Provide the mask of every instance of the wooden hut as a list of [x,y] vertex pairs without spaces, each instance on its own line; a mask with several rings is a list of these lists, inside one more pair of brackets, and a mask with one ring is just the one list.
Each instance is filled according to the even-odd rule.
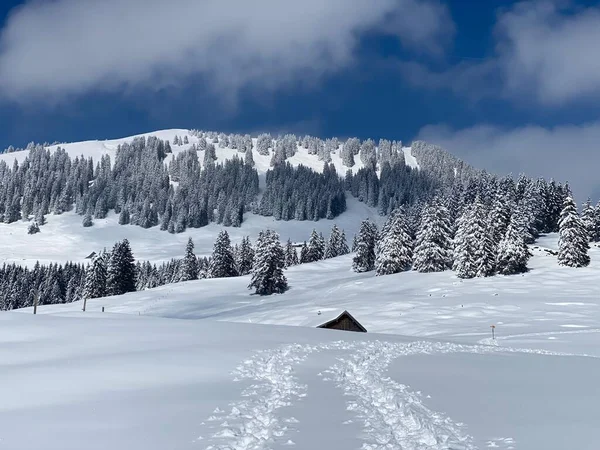
[[323,328],[359,332],[368,332],[348,311],[345,311],[337,317],[323,324],[318,326],[317,328]]

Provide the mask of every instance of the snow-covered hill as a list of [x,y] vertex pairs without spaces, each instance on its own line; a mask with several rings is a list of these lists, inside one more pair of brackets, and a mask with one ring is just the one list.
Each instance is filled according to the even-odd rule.
[[[4,262],[32,266],[38,261],[42,263],[73,261],[87,263],[86,257],[93,251],[98,252],[104,248],[111,249],[115,242],[126,238],[130,241],[135,257],[140,260],[159,262],[182,257],[189,237],[194,240],[197,256],[209,255],[212,251],[215,238],[222,228],[220,225],[213,223],[201,228],[191,228],[180,234],[170,234],[155,227],[147,229],[131,225],[124,226],[118,224],[118,216],[112,211],[106,219],[96,219],[93,227],[85,228],[81,226],[81,217],[73,212],[60,215],[47,215],[48,223],[42,227],[42,231],[35,235],[27,235],[27,228],[21,221],[10,224],[0,223],[0,264]],[[239,243],[244,236],[250,236],[253,242],[260,231],[268,228],[276,230],[284,241],[290,239],[295,242],[302,242],[308,239],[313,228],[327,237],[334,223],[344,230],[349,239],[358,231],[361,221],[368,218],[377,222],[384,220],[375,210],[352,198],[347,198],[347,210],[334,220],[306,221],[277,221],[272,218],[246,213],[241,228],[227,227],[233,244]]]
[[[84,314],[79,303],[40,306],[35,317],[30,309],[0,313],[0,449],[21,450],[121,449],[126,450],[202,449],[223,450],[362,448],[366,450],[417,449],[597,449],[597,375],[600,371],[600,247],[592,247],[590,267],[576,269],[559,266],[553,253],[559,236],[551,233],[535,244],[528,274],[461,280],[451,271],[423,275],[414,271],[376,277],[373,272],[358,274],[351,270],[351,255],[295,266],[286,271],[290,288],[285,294],[259,298],[248,290],[249,277],[192,281],[119,296],[89,300]],[[155,228],[119,225],[113,212],[90,228],[81,227],[81,217],[72,213],[49,214],[40,234],[27,235],[23,221],[0,225],[0,262],[25,264],[73,261],[84,262],[87,255],[128,237],[136,258],[158,262],[182,256],[188,236],[193,238],[198,256],[208,254],[221,227],[215,224],[173,235]],[[305,241],[313,228],[327,235],[334,222],[351,238],[363,219],[382,220],[376,211],[349,197],[347,210],[334,220],[286,222],[246,213],[241,228],[228,228],[233,244],[266,228],[276,229],[284,240]],[[72,156],[114,154],[119,144],[134,138],[60,145]],[[367,335],[314,328],[346,309],[368,329]],[[189,145],[173,146],[175,155],[198,141],[188,130],[168,130],[148,134],[174,142],[175,136],[188,137]],[[288,161],[321,171],[322,162],[302,148]],[[253,154],[260,175],[267,172],[271,157]],[[405,163],[413,167],[421,166],[408,147],[403,149]],[[9,163],[26,158],[27,151],[0,156]],[[236,149],[216,149],[219,160],[234,157]],[[331,156],[339,174],[344,172],[339,152]]]
[[[225,450],[346,448],[385,449],[596,449],[597,424],[597,374],[600,370],[600,293],[598,283],[600,249],[594,248],[589,269],[559,268],[553,256],[539,248],[532,260],[532,271],[526,275],[459,281],[451,273],[431,274],[405,273],[380,277],[350,272],[348,256],[296,267],[287,272],[291,288],[286,294],[263,298],[249,294],[246,277],[183,283],[119,297],[90,300],[87,313],[80,312],[80,304],[43,306],[36,317],[28,309],[0,314],[0,448],[15,450],[121,449],[125,450],[202,449]],[[336,315],[346,308],[370,331],[365,334],[313,328]],[[555,235],[542,239],[538,246],[550,249],[557,244]],[[489,338],[491,324],[496,324],[497,341]]]
[[[172,143],[176,136],[183,139],[187,136],[189,144],[172,145],[173,157],[190,148],[193,144],[197,144],[199,139],[190,130],[182,129],[169,129],[156,131],[118,139],[106,140],[93,140],[81,142],[54,145],[47,147],[52,151],[59,147],[63,148],[72,158],[83,155],[87,158],[92,157],[95,162],[99,161],[102,155],[109,154],[113,163],[119,145],[132,142],[136,137],[145,137],[154,136],[162,140],[167,140]],[[286,160],[295,166],[301,164],[321,173],[324,163],[315,155],[310,155],[307,149],[300,146],[296,154]],[[260,155],[256,149],[256,139],[252,139],[254,143],[253,156],[258,174],[264,174],[270,167],[271,156]],[[12,153],[0,154],[0,161],[4,160],[11,166],[16,159],[21,164],[28,155],[28,151],[21,151]],[[236,155],[241,156],[238,151],[229,147],[223,148],[216,149],[217,162],[229,159]],[[339,150],[332,155],[332,161],[339,175],[343,175],[349,168],[342,164],[341,152]],[[411,154],[411,147],[404,147],[403,151],[406,164],[414,168],[419,168],[418,160]],[[360,159],[356,158],[355,165],[350,169],[355,172],[364,166]],[[202,164],[204,151],[199,151],[199,159]],[[170,156],[166,161],[170,161]]]
[[[155,289],[88,301],[88,311],[99,312],[104,307],[106,312],[186,319],[208,319],[221,321],[314,327],[336,316],[344,310],[350,311],[370,332],[441,338],[470,343],[486,342],[491,335],[490,325],[495,325],[499,342],[511,341],[523,345],[534,343],[542,348],[567,351],[572,342],[583,344],[582,352],[600,355],[600,348],[591,344],[600,342],[600,286],[595,282],[600,274],[600,248],[594,246],[590,251],[592,262],[589,267],[576,269],[558,266],[556,257],[543,250],[556,248],[558,236],[554,234],[541,239],[530,263],[531,272],[521,275],[460,280],[452,271],[426,274],[411,271],[393,275],[375,277],[373,272],[358,274],[351,271],[351,255],[289,268],[286,273],[291,288],[285,294],[266,297],[255,296],[247,287],[250,277],[238,277],[226,279],[209,279],[167,285]],[[79,313],[82,303],[40,307],[39,313]]]

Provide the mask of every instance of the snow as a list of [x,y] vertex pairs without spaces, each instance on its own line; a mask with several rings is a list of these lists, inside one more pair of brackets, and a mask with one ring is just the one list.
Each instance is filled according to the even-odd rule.
[[[79,303],[39,307],[36,317],[30,309],[0,313],[0,450],[103,450],[108,448],[129,450],[200,449],[223,450],[357,448],[367,450],[412,449],[498,449],[593,450],[597,449],[597,377],[600,367],[600,247],[590,249],[591,264],[584,268],[561,267],[556,262],[557,234],[542,237],[533,247],[529,274],[460,280],[451,272],[424,274],[410,271],[376,278],[373,272],[358,274],[351,271],[352,254],[286,270],[290,289],[285,294],[259,298],[248,290],[249,277],[192,281],[119,296],[90,300],[84,314]],[[137,258],[157,262],[184,255],[187,238],[193,237],[197,254],[209,254],[220,227],[214,224],[174,236],[160,230],[118,225],[114,214],[88,228],[81,227],[81,217],[71,213],[59,216],[49,215],[41,233],[29,237],[24,223],[0,224],[0,263],[6,261],[31,265],[36,261],[83,261],[86,255],[128,237]],[[350,198],[347,212],[333,221],[284,222],[247,214],[241,228],[228,228],[233,244],[268,227],[297,242],[307,239],[313,226],[327,236],[334,222],[344,229],[349,242],[364,218],[380,219],[373,210]],[[364,334],[314,328],[347,310],[369,330]],[[65,145],[69,152],[98,156],[115,151],[122,139]],[[310,164],[319,170],[322,164],[301,149],[292,162]],[[171,141],[175,135],[186,136],[187,130],[169,130],[152,134]],[[270,158],[254,154],[259,171],[267,171]],[[232,157],[234,149],[217,149],[218,157]],[[411,154],[404,149],[407,165],[419,167]],[[0,156],[4,159],[24,158],[24,152]]]
[[[597,283],[600,251],[593,247],[591,266],[581,269],[558,267],[555,257],[539,248],[531,261],[532,271],[522,276],[459,280],[450,272],[431,274],[409,272],[380,277],[350,272],[350,255],[295,267],[286,272],[291,288],[286,294],[259,298],[246,289],[249,277],[192,281],[122,296],[88,301],[88,312],[82,313],[80,304],[41,306],[36,317],[28,309],[0,314],[0,448],[20,449],[202,449],[239,450],[279,448],[450,449],[502,448],[596,449],[597,375],[600,370],[600,288]],[[370,331],[365,334],[313,328],[335,316],[346,308]],[[540,246],[553,247],[556,234],[541,239]],[[491,323],[496,325],[496,341],[489,337]]]
[[[131,142],[134,138],[154,136],[162,140],[169,140],[174,156],[192,147],[192,145],[198,143],[199,139],[191,134],[191,130],[181,129],[167,129],[117,139],[107,140],[93,140],[71,143],[67,143],[49,146],[50,151],[55,151],[59,146],[63,149],[73,158],[83,155],[87,158],[91,156],[96,163],[105,154],[109,154],[114,164],[116,152],[119,145]],[[295,155],[287,160],[294,166],[301,164],[321,173],[323,167],[323,161],[319,161],[317,156],[308,154],[308,149],[300,146]],[[256,139],[253,139],[254,148],[252,153],[256,168],[260,175],[265,174],[270,168],[271,155],[264,156],[259,154],[256,149]],[[235,149],[228,148],[221,148],[215,143],[217,163],[233,158],[233,155],[244,156]],[[28,155],[28,151],[22,151],[4,154],[0,154],[0,161],[4,160],[11,168],[15,159],[21,164]],[[349,168],[342,165],[341,151],[340,149],[332,155],[332,161],[339,175],[343,176]],[[173,145],[175,136],[188,137],[189,144]],[[351,169],[354,173],[364,166],[359,157],[355,157],[355,165]],[[202,166],[205,151],[198,151],[198,157]],[[416,164],[416,160],[410,155],[411,164]],[[167,156],[166,162],[170,161],[171,156]]]
[[[0,264],[13,262],[32,267],[38,259],[41,263],[75,261],[87,263],[86,257],[93,251],[98,252],[104,248],[111,249],[116,242],[125,238],[129,240],[136,259],[158,262],[183,257],[188,237],[192,238],[195,245],[195,253],[200,256],[212,253],[214,241],[222,227],[214,223],[198,229],[187,229],[184,233],[172,234],[160,230],[158,226],[148,229],[130,225],[124,226],[118,224],[118,215],[111,211],[106,219],[94,219],[93,227],[85,228],[81,225],[82,217],[72,212],[57,216],[50,213],[46,218],[48,223],[40,228],[41,232],[34,235],[27,234],[27,223],[20,221],[9,224],[0,223]],[[246,213],[241,228],[226,227],[233,244],[240,243],[243,237],[250,236],[253,243],[259,232],[268,228],[277,231],[284,242],[289,238],[294,242],[302,242],[308,239],[313,228],[322,233],[327,239],[334,224],[345,230],[349,246],[353,236],[358,230],[361,221],[368,218],[380,222],[382,219],[375,210],[349,196],[347,200],[347,211],[333,220],[307,221],[278,221],[273,218]]]
[[597,424],[595,392],[600,359],[549,352],[480,345],[465,345],[374,334],[347,333],[330,330],[203,321],[190,321],[105,313],[29,315],[12,312],[0,314],[0,447],[9,449],[96,450],[109,448],[134,450],[185,449],[274,449],[289,445],[297,449],[338,448],[393,449],[463,449],[488,448],[492,442],[497,448],[594,449]]
[[414,169],[420,169],[420,167],[416,158],[414,155],[412,155],[411,147],[403,147],[402,149],[404,154],[405,162],[405,164]]
[[[167,285],[151,290],[89,301],[89,311],[100,311],[103,306],[107,312],[135,314],[188,319],[208,319],[232,322],[255,323],[313,327],[335,317],[344,310],[348,310],[369,332],[386,333],[436,338],[468,343],[476,343],[491,336],[490,326],[495,324],[498,341],[505,339],[520,343],[519,336],[534,333],[595,330],[600,329],[600,285],[595,282],[600,274],[600,249],[593,247],[590,251],[592,262],[589,267],[576,269],[558,266],[555,257],[541,250],[534,250],[529,274],[460,280],[451,271],[428,274],[411,271],[376,278],[373,272],[358,274],[351,271],[351,255],[290,268],[286,272],[290,289],[285,294],[266,297],[253,296],[247,287],[251,278],[210,279]],[[541,348],[569,351],[569,342],[579,343],[583,337],[569,332],[553,343],[546,339]],[[40,307],[39,312],[70,313],[80,310],[81,304]],[[597,345],[599,334],[588,334],[589,345],[585,344],[585,352],[600,356],[600,349]],[[541,239],[541,244],[551,246],[558,236],[552,235]],[[581,305],[566,307],[555,303],[575,301]]]

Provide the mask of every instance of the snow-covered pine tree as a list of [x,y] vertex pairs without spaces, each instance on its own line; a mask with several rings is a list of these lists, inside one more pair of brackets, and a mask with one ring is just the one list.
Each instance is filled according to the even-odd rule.
[[215,146],[212,144],[208,144],[206,149],[205,152],[203,161],[204,165],[205,166],[214,164],[214,163],[217,159]]
[[377,229],[376,225],[368,220],[363,220],[358,235],[356,235],[356,254],[353,259],[352,269],[359,273],[374,270],[375,266],[375,250],[377,234]]
[[492,239],[489,233],[487,215],[487,208],[482,204],[478,197],[474,203],[465,209],[458,222],[458,229],[456,233],[454,245],[454,259],[453,268],[459,278],[468,278],[488,276],[492,275],[495,268],[495,254]]
[[237,265],[239,273],[239,275],[246,275],[250,273],[252,269],[254,261],[254,250],[251,243],[250,238],[247,236],[243,238],[243,239],[239,249]]
[[118,221],[119,225],[126,225],[130,223],[130,217],[129,208],[125,205],[120,212]]
[[40,232],[40,229],[37,223],[35,221],[31,223],[28,228],[28,234],[32,235]]
[[582,209],[581,220],[588,236],[589,241],[592,242],[594,241],[595,227],[596,217],[596,213],[595,209],[591,203],[591,199],[588,198]]
[[308,247],[307,262],[313,262],[317,261],[322,260],[325,254],[325,243],[322,235],[317,233],[315,229],[313,229],[308,243]]
[[293,266],[300,264],[299,263],[298,255],[296,249],[293,245],[291,239],[288,239],[285,249],[285,268]]
[[338,249],[338,255],[345,255],[351,252],[348,246],[346,237],[345,232],[346,231],[342,230]]
[[104,255],[95,255],[92,260],[86,271],[83,293],[83,298],[87,299],[104,297],[108,294],[107,289],[107,269]]
[[250,167],[254,167],[255,163],[253,157],[252,148],[250,147],[251,148],[247,148],[244,157],[244,164]]
[[253,268],[251,281],[248,287],[250,289],[254,288],[256,294],[263,295],[270,295],[274,293],[282,293],[286,291],[288,286],[286,277],[283,272],[285,267],[285,255],[277,233],[271,230],[258,233],[259,235],[256,244],[255,263]]
[[339,229],[339,228],[335,223],[332,228],[330,236],[328,240],[324,257],[326,259],[335,257],[347,254],[349,250],[347,245],[344,231]]
[[599,201],[595,208],[594,220],[594,224],[593,231],[591,237],[592,242],[600,242],[600,203]]
[[377,276],[393,274],[408,270],[412,264],[413,248],[413,242],[404,213],[403,208],[397,208],[386,222],[376,246],[376,253],[375,268]]
[[257,141],[257,150],[258,154],[264,156],[268,156],[269,154],[269,148],[273,146],[273,142],[272,138],[270,134],[262,134],[258,136]]
[[434,202],[425,209],[419,230],[417,234],[414,255],[413,269],[419,272],[440,272],[452,268],[452,230],[448,211],[446,207],[439,202]]
[[82,222],[83,227],[91,227],[93,224],[92,216],[89,212],[84,215]]
[[35,215],[35,222],[40,226],[42,226],[46,224],[46,219],[42,209],[40,208]]
[[303,264],[311,261],[308,260],[308,254],[309,252],[308,247],[306,241],[305,241],[302,246],[301,248],[300,255],[300,264]]
[[588,254],[589,244],[588,234],[584,224],[578,214],[576,205],[574,201],[571,197],[567,197],[564,202],[559,221],[559,250],[557,258],[559,265],[574,267],[584,267],[588,265],[590,261]]
[[185,254],[181,266],[180,281],[198,280],[199,268],[197,257],[194,252],[194,244],[192,238],[190,237],[187,242]]
[[526,243],[521,230],[520,218],[514,213],[507,229],[504,238],[499,242],[497,255],[496,268],[497,272],[504,275],[510,275],[527,272],[527,264],[529,259],[532,255]]
[[341,239],[341,230],[334,224],[331,231],[326,247],[324,257],[325,259],[332,258],[339,256],[338,254],[339,242]]
[[238,275],[229,236],[226,230],[222,230],[217,237],[216,241],[215,241],[213,250],[210,271],[211,278],[216,278],[233,277]]
[[512,212],[511,197],[505,192],[498,190],[496,193],[490,214],[490,229],[494,246],[497,246],[504,238],[507,229],[511,219]]
[[120,295],[129,292],[135,292],[136,288],[136,269],[135,262],[128,239],[124,239],[123,241],[116,243],[113,249],[108,263],[107,278],[108,291],[109,295]]

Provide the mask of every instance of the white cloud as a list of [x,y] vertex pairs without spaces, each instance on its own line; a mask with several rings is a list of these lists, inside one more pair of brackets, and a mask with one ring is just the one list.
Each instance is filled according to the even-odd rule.
[[540,103],[560,105],[564,101],[579,99],[591,94],[597,96],[600,92],[600,55],[597,50],[600,40],[600,8],[596,7],[576,10],[563,8],[564,1],[537,1],[517,4],[514,9],[500,16],[497,29],[499,37],[498,48],[500,56],[500,65],[506,76],[506,88],[509,93],[519,96],[532,89]]
[[600,53],[596,50],[600,44],[600,7],[574,8],[572,2],[561,0],[532,0],[518,3],[512,7],[500,10],[494,31],[495,51],[489,58],[480,61],[467,59],[437,71],[426,65],[414,63],[400,63],[400,70],[410,82],[419,87],[449,89],[467,98],[498,97],[528,104],[532,102],[546,106],[563,107],[565,103],[600,98]]
[[600,166],[600,122],[594,122],[580,126],[562,126],[548,129],[537,126],[526,126],[510,130],[492,126],[482,125],[460,130],[454,130],[442,125],[426,126],[419,132],[419,138],[439,145],[476,167],[481,168],[500,175],[525,173],[529,176],[535,177],[554,178],[561,181],[568,181],[579,201],[591,196],[597,200],[600,199],[600,178],[597,171]]
[[37,97],[51,98],[66,94],[77,94],[97,88],[111,90],[141,86],[153,87],[177,83],[187,77],[200,75],[214,88],[233,93],[243,86],[255,85],[265,88],[274,88],[291,81],[309,82],[328,72],[340,70],[353,60],[353,51],[362,32],[375,29],[397,36],[404,46],[418,51],[437,52],[454,30],[447,9],[436,0],[95,0],[58,0],[43,2],[33,0],[11,13],[0,37],[0,92],[14,99]]

